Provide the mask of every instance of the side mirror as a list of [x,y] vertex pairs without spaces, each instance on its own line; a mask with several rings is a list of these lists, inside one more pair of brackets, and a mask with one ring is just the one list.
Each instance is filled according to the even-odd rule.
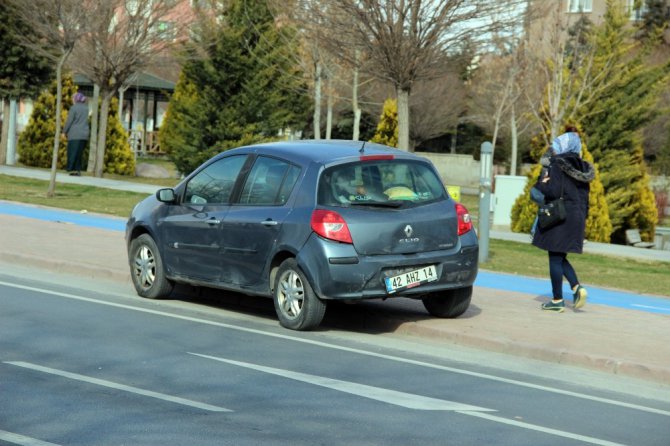
[[176,200],[176,196],[175,191],[171,188],[162,188],[164,189],[159,189],[156,193],[156,197],[160,202],[169,203],[174,203]]

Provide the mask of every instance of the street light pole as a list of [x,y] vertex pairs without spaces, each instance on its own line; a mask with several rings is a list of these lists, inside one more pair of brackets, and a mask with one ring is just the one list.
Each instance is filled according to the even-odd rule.
[[490,214],[492,179],[492,161],[493,147],[490,142],[485,142],[481,144],[480,159],[480,193],[478,234],[479,242],[479,264],[484,263],[488,261],[489,247],[489,234]]

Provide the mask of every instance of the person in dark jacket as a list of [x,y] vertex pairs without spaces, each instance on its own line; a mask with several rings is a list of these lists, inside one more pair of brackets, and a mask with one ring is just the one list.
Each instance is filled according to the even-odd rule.
[[588,214],[590,182],[595,178],[595,171],[592,165],[581,158],[581,143],[579,135],[573,128],[554,139],[549,152],[542,157],[541,164],[548,169],[538,180],[535,186],[544,196],[547,202],[557,199],[563,196],[567,213],[566,220],[556,226],[545,229],[537,228],[533,236],[532,244],[541,249],[548,251],[550,276],[551,280],[553,299],[541,306],[543,310],[563,312],[565,307],[562,291],[563,277],[567,279],[573,292],[574,309],[584,307],[587,297],[587,291],[579,282],[576,272],[567,258],[568,253],[582,253],[585,236],[585,225]]
[[73,98],[74,105],[70,108],[63,130],[68,140],[67,149],[67,164],[66,169],[70,175],[80,176],[81,167],[81,159],[90,133],[88,118],[89,109],[86,103],[87,97],[78,91]]

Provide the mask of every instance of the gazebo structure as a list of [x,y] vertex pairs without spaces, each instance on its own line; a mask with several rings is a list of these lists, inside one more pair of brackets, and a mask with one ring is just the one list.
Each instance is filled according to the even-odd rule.
[[[130,77],[125,86],[119,93],[119,118],[124,128],[128,131],[132,150],[136,155],[159,155],[163,154],[158,136],[158,132],[167,108],[169,96],[174,91],[175,83],[158,77],[148,73],[137,73]],[[80,74],[75,74],[74,81],[81,91],[91,98],[93,94],[93,84],[90,79]]]

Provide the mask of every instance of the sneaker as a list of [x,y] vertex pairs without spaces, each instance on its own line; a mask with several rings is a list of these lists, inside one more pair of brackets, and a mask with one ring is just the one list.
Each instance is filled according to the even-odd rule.
[[588,294],[586,289],[580,285],[578,285],[573,295],[573,301],[575,310],[576,309],[582,308],[586,303],[587,297]]
[[563,312],[565,308],[565,304],[563,300],[562,300],[558,302],[554,302],[553,300],[546,303],[542,304],[541,308],[544,310],[559,312]]

